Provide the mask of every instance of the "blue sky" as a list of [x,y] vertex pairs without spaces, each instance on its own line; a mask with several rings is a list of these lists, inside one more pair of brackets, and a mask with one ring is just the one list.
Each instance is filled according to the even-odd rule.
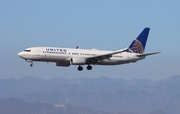
[[[166,0],[154,0],[150,1],[138,0],[134,1],[116,0],[111,1],[109,0],[92,0],[88,1],[82,0],[51,0],[53,1],[45,0],[31,0],[27,1],[17,0],[16,1],[10,0],[2,0],[0,3],[0,35],[1,47],[0,51],[1,55],[0,68],[0,78],[19,78],[27,76],[30,76],[47,79],[55,77],[61,77],[69,79],[73,78],[86,77],[96,78],[97,77],[103,76],[115,78],[123,78],[125,79],[140,78],[155,80],[164,79],[174,75],[180,75],[180,51],[179,53],[180,43],[180,1],[176,0],[172,1]],[[161,51],[162,53],[158,55],[150,56],[143,60],[136,63],[116,66],[94,66],[92,71],[83,70],[82,72],[77,72],[77,66],[70,66],[69,68],[57,67],[52,63],[38,63],[37,61],[32,69],[27,62],[17,56],[17,53],[28,47],[41,46],[70,47],[74,48],[78,46],[89,49],[94,48],[109,50],[115,50],[127,47],[139,34],[146,26],[151,28],[145,52]]]

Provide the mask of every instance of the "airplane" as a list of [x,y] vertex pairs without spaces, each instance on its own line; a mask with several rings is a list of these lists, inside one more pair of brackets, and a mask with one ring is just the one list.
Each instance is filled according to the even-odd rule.
[[34,66],[33,62],[35,61],[44,62],[54,62],[56,66],[68,67],[71,65],[78,65],[78,71],[82,71],[83,69],[82,65],[87,65],[87,70],[91,70],[92,69],[92,65],[117,65],[122,64],[133,63],[143,59],[147,56],[157,54],[161,52],[157,52],[149,53],[144,54],[146,43],[150,29],[151,28],[144,28],[144,29],[135,40],[131,43],[129,47],[122,49],[114,51],[109,51],[94,49],[80,49],[78,45],[76,48],[70,48],[50,47],[34,47],[28,48],[19,53],[18,52],[18,56],[22,58],[26,61],[31,63],[30,66],[32,67]]

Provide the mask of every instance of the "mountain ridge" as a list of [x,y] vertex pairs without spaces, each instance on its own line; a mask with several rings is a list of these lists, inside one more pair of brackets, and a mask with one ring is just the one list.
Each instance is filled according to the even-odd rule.
[[58,103],[66,103],[74,105],[78,104],[89,107],[90,109],[97,110],[107,111],[115,112],[113,111],[122,112],[130,112],[147,114],[151,112],[155,113],[159,111],[156,110],[162,110],[159,112],[171,113],[178,114],[180,111],[180,109],[177,107],[180,106],[180,76],[173,76],[167,79],[155,81],[144,79],[139,79],[135,78],[130,80],[118,79],[106,78],[108,77],[90,78],[65,79],[60,77],[49,79],[41,79],[33,77],[26,77],[19,79],[0,79],[0,99],[11,98],[16,98],[21,99],[28,103],[33,103],[37,102],[44,103],[46,102],[51,104]]

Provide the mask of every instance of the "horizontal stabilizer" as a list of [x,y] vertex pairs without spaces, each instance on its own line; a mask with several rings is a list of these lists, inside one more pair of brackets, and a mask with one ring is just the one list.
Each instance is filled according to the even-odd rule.
[[151,55],[158,54],[162,52],[153,52],[155,53],[150,53],[137,55],[137,57],[145,57]]

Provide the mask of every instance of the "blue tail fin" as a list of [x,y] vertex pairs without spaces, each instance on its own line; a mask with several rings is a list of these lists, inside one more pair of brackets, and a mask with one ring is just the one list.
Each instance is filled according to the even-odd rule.
[[145,28],[140,34],[131,44],[128,49],[129,49],[128,52],[132,52],[136,53],[143,54],[145,49],[146,43],[148,36],[150,28]]

